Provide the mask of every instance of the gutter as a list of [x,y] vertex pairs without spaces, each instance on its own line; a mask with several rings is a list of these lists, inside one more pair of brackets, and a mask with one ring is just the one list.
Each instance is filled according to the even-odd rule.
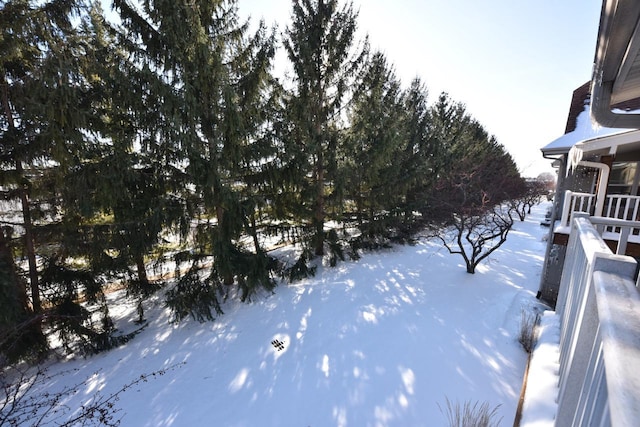
[[592,101],[591,110],[592,116],[597,123],[604,127],[615,128],[640,128],[640,114],[634,113],[616,113],[611,108],[611,102],[613,86],[613,82],[607,81],[592,85]]

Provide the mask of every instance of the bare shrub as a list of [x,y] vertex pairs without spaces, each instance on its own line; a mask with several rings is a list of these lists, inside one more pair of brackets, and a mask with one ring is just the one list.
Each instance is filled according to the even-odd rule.
[[498,405],[492,408],[488,402],[481,403],[477,401],[473,404],[468,401],[463,404],[457,402],[453,403],[446,397],[446,411],[438,404],[441,412],[447,417],[448,427],[498,427],[503,418],[496,420],[498,408],[502,405]]
[[531,353],[535,347],[536,341],[536,325],[538,324],[539,316],[537,313],[531,311],[527,311],[523,309],[521,313],[521,321],[519,331],[518,340],[519,342],[527,353]]
[[169,370],[182,365],[178,364],[150,373],[141,375],[123,386],[118,390],[108,395],[96,392],[91,399],[75,411],[64,402],[79,392],[81,387],[88,384],[92,377],[88,377],[81,382],[66,386],[59,390],[53,392],[45,391],[44,387],[55,379],[73,371],[62,371],[51,375],[46,367],[11,366],[5,368],[0,376],[0,426],[19,426],[28,425],[33,427],[50,426],[105,426],[112,427],[120,424],[119,409],[116,404],[123,392],[139,384],[163,375]]

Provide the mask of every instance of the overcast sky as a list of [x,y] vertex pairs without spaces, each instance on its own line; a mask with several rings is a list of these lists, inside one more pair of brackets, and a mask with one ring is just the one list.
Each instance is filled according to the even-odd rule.
[[[563,134],[573,89],[590,80],[595,49],[601,4],[598,0],[354,0],[354,5],[359,11],[359,28],[362,35],[368,34],[372,49],[382,50],[396,69],[396,73],[406,87],[414,76],[420,76],[429,89],[430,101],[435,101],[440,92],[448,92],[453,99],[466,104],[468,112],[478,119],[511,153],[524,176],[536,176],[543,171],[552,171],[549,161],[542,158],[540,148]],[[241,16],[251,16],[253,21],[263,18],[269,26],[277,22],[280,32],[289,24],[292,0],[238,0]]]

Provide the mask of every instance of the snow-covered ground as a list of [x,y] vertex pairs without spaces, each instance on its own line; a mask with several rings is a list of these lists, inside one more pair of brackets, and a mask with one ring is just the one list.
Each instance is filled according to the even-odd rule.
[[559,316],[552,311],[545,311],[541,318],[538,330],[538,340],[531,359],[520,427],[553,427],[558,405],[557,406],[558,385],[560,327]]
[[[423,240],[417,244],[364,255],[360,260],[340,263],[336,268],[319,268],[315,278],[277,288],[274,294],[248,304],[226,303],[225,314],[212,323],[199,323],[189,320],[176,325],[169,323],[172,315],[162,306],[162,294],[150,302],[146,315],[151,323],[128,344],[101,355],[54,364],[49,371],[74,370],[47,385],[49,391],[92,377],[66,404],[77,409],[98,390],[104,397],[144,374],[171,367],[164,375],[149,379],[124,392],[116,404],[124,426],[446,426],[445,402],[485,402],[496,408],[504,426],[513,424],[528,356],[517,341],[522,310],[543,310],[536,298],[548,229],[540,225],[549,203],[538,204],[524,222],[517,221],[505,244],[477,268],[475,276],[466,273],[461,257],[449,254],[438,242]],[[136,314],[133,302],[111,310],[121,330],[131,330]]]

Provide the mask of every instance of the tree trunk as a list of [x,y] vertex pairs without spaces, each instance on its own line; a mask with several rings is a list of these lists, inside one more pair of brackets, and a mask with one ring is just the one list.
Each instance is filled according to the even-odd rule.
[[[41,313],[41,302],[39,289],[39,285],[33,233],[33,225],[30,214],[30,203],[28,197],[26,185],[20,189],[20,196],[25,232],[25,246],[29,269],[29,279],[33,311],[36,313]],[[20,161],[16,159],[16,171],[21,178],[24,172]]]
[[324,197],[324,177],[323,158],[322,147],[320,147],[317,158],[316,171],[316,199],[314,216],[315,228],[315,255],[320,256],[324,255],[324,204],[325,200]]
[[22,310],[28,310],[29,305],[27,292],[24,281],[19,276],[15,264],[12,253],[9,247],[7,236],[5,236],[5,232],[0,227],[0,260],[8,269],[7,273],[8,273],[10,281],[14,288],[13,291],[17,302]]
[[255,213],[251,213],[250,219],[251,227],[249,231],[251,235],[253,241],[255,253],[258,254],[262,252],[262,248],[261,248],[257,234],[256,227],[256,222]]
[[[218,264],[219,269],[218,270],[222,276],[224,285],[231,286],[234,282],[234,277],[231,268],[230,264],[230,260],[226,259],[221,262],[218,260],[214,261]],[[231,243],[227,236],[226,229],[225,231],[223,227],[225,226],[224,221],[225,209],[218,204],[216,208],[217,225],[221,231],[221,237],[224,236],[224,245],[230,247]]]
[[[33,312],[41,313],[41,305],[38,278],[33,231],[33,226],[30,214],[30,205],[28,197],[28,187],[23,183],[19,183],[20,188],[19,191],[25,231],[25,248],[27,256],[29,268],[29,279],[31,292]],[[10,130],[15,131],[15,127],[13,115],[9,104],[8,93],[8,86],[3,74],[2,79],[2,100],[5,113]],[[24,170],[21,161],[15,158],[16,172],[21,181],[24,177]]]
[[141,285],[145,287],[149,285],[149,282],[144,261],[143,255],[138,252],[135,256],[136,268],[137,266],[138,279]]

